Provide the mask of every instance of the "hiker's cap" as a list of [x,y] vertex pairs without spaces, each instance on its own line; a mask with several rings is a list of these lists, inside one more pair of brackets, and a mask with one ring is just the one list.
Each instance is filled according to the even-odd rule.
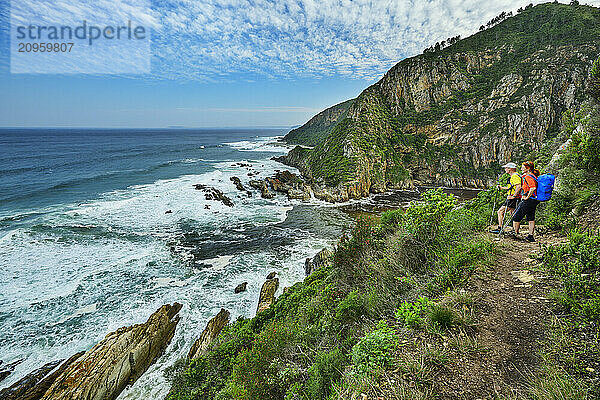
[[509,168],[516,169],[517,167],[517,165],[515,163],[511,162],[508,163],[502,166],[502,168]]

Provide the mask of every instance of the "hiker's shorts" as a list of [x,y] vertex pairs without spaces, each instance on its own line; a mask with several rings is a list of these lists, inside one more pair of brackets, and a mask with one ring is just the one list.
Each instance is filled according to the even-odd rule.
[[530,198],[523,201],[516,211],[512,219],[514,223],[515,222],[521,222],[524,216],[526,216],[527,221],[535,221],[535,212],[539,201],[535,199]]
[[515,198],[511,199],[507,199],[506,203],[506,207],[515,210],[517,206],[517,199]]

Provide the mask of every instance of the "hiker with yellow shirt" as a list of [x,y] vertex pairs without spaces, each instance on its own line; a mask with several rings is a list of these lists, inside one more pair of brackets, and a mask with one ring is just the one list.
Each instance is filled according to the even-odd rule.
[[518,200],[520,201],[521,184],[522,184],[521,176],[517,172],[517,164],[510,162],[502,166],[507,174],[511,176],[506,186],[498,186],[499,189],[507,191],[507,197],[506,202],[501,206],[497,212],[498,218],[498,228],[490,232],[500,234],[507,211],[511,217],[517,207]]

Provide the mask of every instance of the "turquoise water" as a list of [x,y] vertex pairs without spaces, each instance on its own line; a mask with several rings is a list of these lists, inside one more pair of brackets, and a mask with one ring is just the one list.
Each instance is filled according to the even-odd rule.
[[[274,137],[284,134],[282,130],[54,130],[0,130],[0,360],[7,362],[24,359],[13,374],[0,383],[0,388],[8,386],[42,364],[89,348],[118,327],[144,322],[161,304],[177,301],[184,305],[175,337],[164,356],[141,378],[121,395],[120,399],[161,399],[169,389],[162,371],[186,353],[209,319],[222,307],[231,311],[233,317],[254,315],[260,286],[269,272],[278,271],[282,288],[302,279],[304,259],[334,242],[351,223],[351,219],[337,208],[316,202],[308,203],[291,202],[282,196],[268,200],[238,192],[228,178],[238,176],[246,186],[248,180],[271,175],[275,169],[290,169],[270,159],[288,150],[272,142]],[[231,198],[235,205],[231,208],[205,198],[193,185],[200,183],[218,188]],[[235,295],[232,288],[244,281],[249,281],[248,292]],[[253,167],[237,164],[243,161]]]

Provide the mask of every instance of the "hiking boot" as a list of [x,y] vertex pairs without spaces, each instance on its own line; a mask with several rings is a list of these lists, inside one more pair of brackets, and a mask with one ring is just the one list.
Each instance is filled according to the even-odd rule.
[[495,228],[497,229],[490,230],[490,233],[495,234],[499,234],[501,231],[501,229],[499,228]]
[[535,239],[533,235],[529,234],[526,238],[526,241],[529,242],[535,242]]

